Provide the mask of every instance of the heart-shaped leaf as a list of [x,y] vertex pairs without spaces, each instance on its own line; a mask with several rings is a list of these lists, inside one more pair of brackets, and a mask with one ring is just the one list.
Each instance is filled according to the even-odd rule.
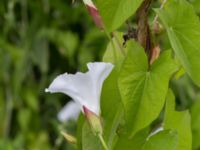
[[148,60],[143,48],[135,42],[129,42],[127,46],[128,50],[129,50],[126,58],[122,66],[119,78],[119,87],[122,98],[125,108],[125,115],[128,127],[132,136],[138,131],[147,126],[154,120],[157,118],[160,112],[163,107],[168,89],[168,83],[171,76],[177,68],[177,66],[174,61],[171,57],[171,52],[167,51],[163,52],[159,59],[156,60],[151,67],[148,64]]

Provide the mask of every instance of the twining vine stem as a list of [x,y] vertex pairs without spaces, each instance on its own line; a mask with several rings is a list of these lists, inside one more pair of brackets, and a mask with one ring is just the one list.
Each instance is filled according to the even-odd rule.
[[144,1],[137,11],[136,13],[137,25],[138,25],[137,32],[137,40],[142,46],[145,50],[146,53],[148,57],[149,62],[150,62],[151,56],[151,51],[153,47],[153,45],[151,39],[151,33],[150,28],[148,22],[148,14],[149,10],[152,0],[144,0]]

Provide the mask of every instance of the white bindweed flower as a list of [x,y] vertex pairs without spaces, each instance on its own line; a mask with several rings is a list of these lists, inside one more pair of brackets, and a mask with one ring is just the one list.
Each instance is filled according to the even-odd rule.
[[58,117],[59,121],[64,122],[66,122],[70,120],[75,120],[75,121],[77,120],[81,110],[81,108],[79,104],[73,101],[68,102],[60,111],[59,110]]
[[60,75],[56,77],[49,87],[44,91],[54,93],[58,92],[63,93],[70,96],[73,100],[82,106],[86,107],[89,111],[91,111],[96,114],[99,115],[100,111],[100,98],[102,86],[104,81],[108,76],[112,70],[114,66],[110,63],[98,62],[94,62],[96,63],[88,63],[87,66],[89,71],[85,73],[78,72],[75,74],[71,74],[65,73]]

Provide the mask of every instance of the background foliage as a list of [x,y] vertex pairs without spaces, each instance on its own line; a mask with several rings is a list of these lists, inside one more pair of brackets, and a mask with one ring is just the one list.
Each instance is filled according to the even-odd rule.
[[[96,60],[100,60],[102,54],[105,47],[105,36],[95,27],[82,2],[78,1],[74,4],[69,0],[60,0],[56,1],[52,0],[2,0],[0,3],[0,87],[0,149],[9,150],[16,149],[20,150],[59,149],[67,149],[68,145],[61,139],[60,130],[63,126],[57,119],[57,113],[60,109],[67,101],[67,97],[60,94],[52,95],[44,93],[44,90],[55,76],[66,71],[74,73],[77,70],[85,70],[87,62]],[[68,128],[74,130],[74,125],[68,124]]]
[[[87,62],[101,60],[107,44],[108,40],[103,32],[96,28],[83,3],[77,0],[74,4],[69,0],[1,0],[0,3],[0,149],[5,150],[49,150],[74,149],[74,146],[67,143],[60,134],[60,130],[63,129],[75,134],[76,130],[76,123],[72,122],[65,124],[60,123],[57,119],[57,113],[69,98],[60,94],[56,94],[52,95],[44,93],[44,89],[56,75],[65,72],[69,72],[73,73],[78,70],[85,71]],[[200,96],[199,89],[191,80],[187,74],[176,80],[171,80],[170,87],[175,92],[176,110],[185,110],[187,107],[191,113],[192,120],[193,142],[193,149],[196,150],[200,149],[200,117],[199,113],[200,107]],[[109,108],[106,108],[108,95],[102,95],[102,106],[105,110],[103,116],[113,118],[113,115],[119,115],[120,112],[110,112]],[[115,16],[114,18],[110,13],[107,18],[103,18],[110,32],[120,26],[116,23],[109,25],[110,17],[115,19],[111,21],[116,22]],[[117,68],[105,85],[104,91],[111,89],[110,84],[112,82],[112,88],[116,86],[112,80],[117,74]],[[166,115],[166,128],[174,125],[168,121],[176,115],[180,115],[174,111]],[[164,35],[160,35],[161,47],[166,49],[169,48],[169,42]],[[196,12],[200,14],[200,5],[199,0],[188,0],[194,7]],[[155,137],[144,146],[148,147],[160,136],[169,136],[166,130]],[[110,139],[106,133],[110,131],[110,126],[105,126],[105,137],[106,141]],[[108,51],[104,57],[104,61],[110,60],[111,55]],[[121,32],[127,33],[127,26],[124,24],[120,29]],[[155,1],[151,7],[159,7],[159,1]],[[153,20],[155,13],[152,9],[149,18]],[[134,27],[135,24],[135,18],[128,19]],[[112,94],[108,96],[116,100],[119,96]],[[132,16],[128,13],[124,13],[127,17]],[[93,136],[86,133],[82,136]],[[178,138],[172,134],[170,138]],[[117,14],[122,12],[114,9]],[[97,6],[102,1],[97,0]],[[114,108],[121,106],[121,104],[117,104]],[[106,116],[106,110],[111,115]],[[123,145],[119,141],[118,146]],[[183,112],[186,116],[188,112]],[[162,141],[159,143],[166,142],[171,141]],[[102,9],[107,6],[101,6]],[[169,101],[169,110],[171,105]],[[134,5],[127,3],[126,5]],[[103,14],[109,12],[101,12]],[[118,36],[122,37],[122,34]],[[131,9],[136,10],[136,8]]]

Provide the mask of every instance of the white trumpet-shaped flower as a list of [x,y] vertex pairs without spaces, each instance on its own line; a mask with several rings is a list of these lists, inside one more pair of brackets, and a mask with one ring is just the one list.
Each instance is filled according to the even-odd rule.
[[110,63],[98,62],[94,62],[96,63],[88,63],[87,66],[88,68],[88,72],[84,73],[78,72],[75,74],[70,74],[66,73],[62,74],[55,78],[53,82],[51,84],[46,90],[46,92],[56,93],[57,92],[63,93],[69,96],[76,102],[85,107],[89,110],[98,115],[99,115],[100,111],[100,98],[102,86],[104,81],[108,76],[112,70],[114,66]]
[[67,103],[59,112],[57,118],[58,116],[59,121],[64,122],[66,122],[70,120],[75,120],[75,121],[77,120],[81,110],[81,108],[79,104],[73,101],[71,101]]

